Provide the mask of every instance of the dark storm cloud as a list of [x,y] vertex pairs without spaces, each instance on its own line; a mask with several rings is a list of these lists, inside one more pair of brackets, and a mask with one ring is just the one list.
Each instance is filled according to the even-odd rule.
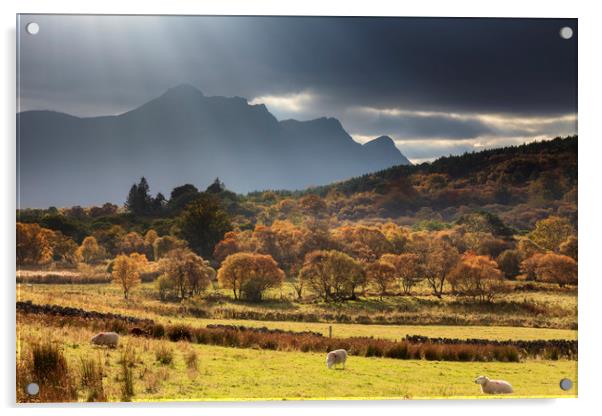
[[[354,137],[373,137],[386,133],[396,139],[443,138],[460,140],[496,137],[552,135],[576,132],[576,122],[562,118],[576,113],[577,41],[577,21],[573,19],[450,19],[398,18],[223,17],[33,16],[22,16],[22,27],[31,20],[40,23],[40,33],[34,37],[20,32],[20,73],[21,109],[53,109],[79,115],[115,114],[128,110],[160,94],[171,86],[185,82],[195,85],[208,95],[243,96],[255,102],[264,102],[277,117],[305,119],[322,116],[338,117]],[[576,35],[570,40],[561,39],[558,29],[571,25]],[[503,115],[505,122],[497,123],[481,115]],[[369,109],[359,114],[357,108]]]

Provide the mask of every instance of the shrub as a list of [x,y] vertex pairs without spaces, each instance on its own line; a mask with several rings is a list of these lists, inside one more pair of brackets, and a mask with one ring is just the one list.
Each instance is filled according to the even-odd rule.
[[46,379],[55,377],[56,373],[66,370],[67,366],[66,362],[59,348],[50,342],[44,343],[34,343],[32,346],[33,368],[33,375],[41,381],[49,381]]
[[161,324],[156,323],[152,325],[150,329],[150,333],[153,338],[162,338],[165,334],[165,329],[163,325]]
[[109,331],[112,331],[121,334],[128,334],[129,330],[127,324],[122,320],[117,319],[113,319],[108,323],[107,327]]
[[102,381],[103,377],[103,369],[101,363],[93,359],[84,358],[82,357],[80,361],[80,382],[81,386],[87,389],[87,396],[86,400],[89,402],[107,401],[104,390]]
[[185,325],[174,325],[167,328],[166,334],[169,340],[174,342],[182,340],[191,341],[192,339],[192,332],[190,327]]
[[162,343],[155,351],[155,356],[157,361],[163,365],[168,365],[172,363],[173,361],[173,350],[166,345],[167,344]]
[[192,349],[186,353],[185,357],[185,361],[188,369],[195,370],[197,370],[198,364],[198,357],[197,352],[193,349]]
[[427,344],[426,344],[423,349],[423,354],[425,359],[431,361],[440,361],[442,358],[442,354],[441,347],[437,345]]
[[383,355],[383,350],[377,345],[369,344],[367,347],[365,355],[367,357],[382,357]]
[[[50,340],[46,342],[33,342],[29,354],[24,354],[17,365],[17,384],[19,388],[17,397],[19,401],[66,402],[77,400],[77,392],[75,386],[74,380],[67,365],[66,359],[58,346],[54,345]],[[42,386],[38,395],[34,397],[25,394],[25,388],[30,382],[35,382]]]
[[408,347],[407,343],[403,342],[404,343],[397,343],[395,344],[387,350],[385,352],[384,356],[388,358],[403,359],[409,359],[409,354]]
[[130,345],[127,345],[121,354],[119,362],[121,370],[122,382],[122,386],[121,390],[122,396],[122,401],[131,401],[131,398],[135,395],[134,386],[134,380],[133,369],[135,365],[136,358],[135,354],[135,350],[130,347]]
[[471,361],[473,361],[473,351],[467,346],[460,346],[457,350],[457,355],[458,361],[466,362]]

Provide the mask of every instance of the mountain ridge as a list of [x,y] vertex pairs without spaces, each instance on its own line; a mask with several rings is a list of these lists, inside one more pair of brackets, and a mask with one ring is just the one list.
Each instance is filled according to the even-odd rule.
[[[410,163],[395,146],[393,141],[365,146],[355,142],[337,119],[324,117],[305,121],[276,119],[264,104],[250,104],[246,98],[237,97],[206,96],[194,86],[183,84],[168,89],[161,95],[119,115],[91,117],[79,117],[49,110],[35,110],[18,113],[20,200],[23,206],[46,206],[120,201],[127,185],[133,179],[144,175],[164,193],[180,183],[205,183],[219,175],[234,191],[243,193],[261,189],[299,189],[326,184],[396,165]],[[98,192],[89,192],[92,185]]]

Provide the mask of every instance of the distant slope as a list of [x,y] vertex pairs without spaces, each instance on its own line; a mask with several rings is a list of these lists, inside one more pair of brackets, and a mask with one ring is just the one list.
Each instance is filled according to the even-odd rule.
[[106,201],[121,203],[131,182],[141,176],[145,175],[156,190],[166,193],[181,183],[209,184],[217,175],[235,192],[245,192],[261,189],[302,189],[311,185],[319,185],[410,162],[399,152],[391,139],[380,138],[363,146],[352,139],[337,119],[324,118],[308,121],[287,120],[280,122],[262,105],[250,105],[245,98],[208,97],[192,86],[181,85],[129,112],[116,116],[81,118],[49,111],[29,111],[18,114],[20,207],[37,207],[99,204]]
[[332,188],[348,194],[371,191],[377,188],[396,188],[400,182],[405,183],[411,175],[420,174],[439,174],[447,176],[451,179],[468,178],[475,175],[479,176],[478,182],[486,182],[490,180],[496,180],[503,184],[526,185],[530,180],[537,179],[544,171],[559,170],[571,180],[577,181],[577,155],[578,139],[576,135],[571,137],[561,138],[475,152],[454,156],[442,157],[430,163],[423,163],[419,165],[407,164],[393,167],[359,176],[348,180],[309,189],[305,192],[326,195]]
[[531,229],[537,220],[553,215],[564,217],[577,224],[577,155],[578,141],[577,136],[562,138],[441,158],[429,164],[397,166],[324,186],[310,188],[300,192],[282,192],[283,196],[299,198],[311,193],[329,199],[337,198],[335,214],[339,220],[353,220],[387,218],[395,218],[405,222],[431,221],[430,226],[438,227],[441,221],[452,222],[471,212],[482,211],[498,215],[506,224],[519,230]]

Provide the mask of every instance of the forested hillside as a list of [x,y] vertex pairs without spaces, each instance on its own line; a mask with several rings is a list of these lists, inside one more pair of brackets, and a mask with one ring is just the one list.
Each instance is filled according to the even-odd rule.
[[515,146],[440,158],[434,162],[413,166],[399,166],[346,181],[298,192],[284,191],[264,191],[240,195],[229,192],[224,184],[217,180],[201,193],[195,185],[189,184],[174,188],[168,199],[161,194],[151,197],[149,184],[144,180],[133,187],[123,208],[109,203],[99,207],[76,207],[20,210],[17,214],[20,222],[37,222],[47,228],[59,231],[79,242],[87,235],[118,225],[129,231],[145,232],[152,227],[163,235],[172,232],[176,224],[176,219],[187,204],[197,199],[214,200],[229,216],[232,228],[253,229],[257,224],[270,225],[276,220],[289,220],[295,223],[303,222],[306,217],[338,223],[349,221],[378,221],[393,220],[399,224],[432,230],[446,228],[466,215],[476,211],[483,211],[499,216],[505,225],[517,232],[529,231],[537,221],[556,214],[577,225],[577,136]]

